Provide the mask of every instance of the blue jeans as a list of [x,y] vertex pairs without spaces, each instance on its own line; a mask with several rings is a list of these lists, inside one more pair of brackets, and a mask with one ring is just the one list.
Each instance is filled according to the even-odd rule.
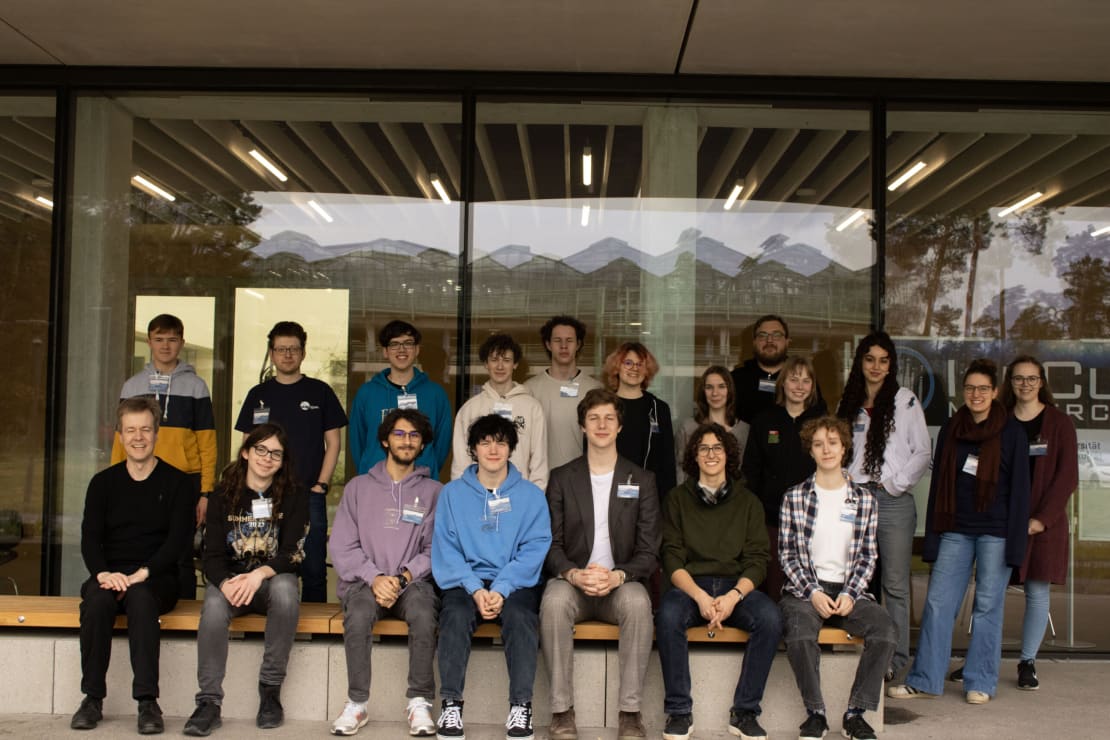
[[899,496],[892,496],[879,486],[869,486],[876,497],[878,508],[877,528],[876,532],[881,572],[881,584],[882,604],[893,621],[897,640],[890,667],[895,672],[901,671],[909,662],[910,632],[910,600],[912,547],[917,518],[916,507],[912,493],[906,492]]
[[1050,583],[1046,581],[1027,580],[1024,585],[1025,599],[1025,607],[1022,639],[1021,660],[1035,660],[1047,627],[1049,615],[1050,595]]
[[1011,571],[1005,560],[1006,539],[988,535],[969,535],[946,531],[942,534],[937,558],[931,574],[916,655],[911,670],[906,678],[906,684],[926,693],[941,694],[949,662],[954,623],[974,567],[976,579],[973,610],[973,626],[964,669],[964,690],[995,695],[1000,663],[1004,599]]
[[[515,591],[505,598],[499,619],[509,679],[509,704],[522,704],[531,702],[538,659],[539,641],[539,609],[542,587],[536,586]],[[462,588],[453,588],[443,592],[439,624],[438,660],[441,681],[440,696],[443,700],[462,700],[473,634],[480,619],[474,598]]]
[[309,491],[309,530],[304,543],[305,556],[300,569],[302,584],[301,601],[322,603],[327,601],[327,572],[326,568],[327,546],[327,495]]
[[[765,594],[757,590],[748,594],[723,624],[742,629],[751,634],[745,649],[740,675],[734,694],[732,710],[760,713],[760,706],[769,672],[782,635],[782,619],[778,606]],[[663,595],[656,617],[656,642],[659,651],[665,688],[664,712],[670,715],[688,714],[692,712],[691,681],[686,630],[692,626],[706,623],[695,601],[678,588],[672,588]],[[694,578],[697,585],[713,597],[723,594],[736,585],[736,579],[731,577],[699,576]]]

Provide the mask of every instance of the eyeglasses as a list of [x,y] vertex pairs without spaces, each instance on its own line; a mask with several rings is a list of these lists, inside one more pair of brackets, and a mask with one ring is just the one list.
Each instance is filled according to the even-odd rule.
[[982,395],[987,395],[993,391],[993,387],[989,385],[982,385],[978,386],[972,385],[965,385],[963,389],[965,394],[969,396],[977,394]]
[[1040,376],[1027,376],[1013,375],[1011,379],[1012,384],[1018,386],[1036,386],[1040,384],[1041,380]]
[[725,453],[724,445],[718,444],[713,446],[705,445],[700,445],[696,448],[698,456],[708,456],[711,454],[714,456],[719,456]]
[[422,434],[418,431],[407,431],[399,429],[395,429],[390,432],[391,436],[398,441],[405,439],[406,437],[411,440],[418,440],[422,439]]
[[287,356],[295,356],[300,354],[303,348],[299,346],[292,346],[290,347],[272,347],[271,351],[277,354]]
[[628,359],[624,359],[622,363],[623,367],[630,370],[636,369],[640,369],[644,367],[644,362],[642,361],[637,362]]
[[765,342],[769,340],[780,341],[786,338],[786,336],[783,332],[779,331],[768,332],[764,331],[760,331],[755,334],[755,338],[759,341]]
[[260,444],[253,446],[252,450],[260,457],[268,457],[277,462],[282,462],[284,454],[282,449],[270,449],[263,445]]
[[410,350],[414,349],[417,343],[413,340],[405,340],[403,341],[392,341],[388,343],[387,348],[390,351]]

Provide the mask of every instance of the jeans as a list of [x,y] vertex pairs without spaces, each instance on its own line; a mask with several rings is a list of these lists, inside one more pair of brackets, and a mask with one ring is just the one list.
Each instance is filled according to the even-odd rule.
[[371,660],[372,630],[377,620],[387,615],[393,615],[405,621],[408,626],[409,667],[407,698],[423,697],[431,701],[435,699],[434,662],[439,604],[434,588],[429,581],[415,581],[402,591],[392,608],[384,608],[376,604],[370,584],[360,581],[348,588],[341,601],[344,613],[344,646],[348,677],[348,697],[352,702],[367,703],[371,677]]
[[[821,649],[818,643],[820,629],[825,623],[842,628],[851,634],[864,639],[864,647],[855,675],[849,698],[849,706],[869,710],[877,709],[881,695],[884,676],[895,648],[896,636],[893,621],[882,607],[873,600],[862,598],[855,602],[853,609],[846,617],[835,616],[823,620],[809,601],[801,600],[785,592],[780,604],[784,620],[784,636],[788,657],[807,712],[824,711],[825,707],[820,684],[820,667]],[[840,590],[826,588],[825,592],[834,599]]]
[[976,580],[973,609],[973,626],[964,669],[964,690],[995,695],[1000,663],[1004,600],[1011,570],[1005,560],[1006,539],[1000,537],[946,532],[941,535],[939,550],[930,578],[916,655],[905,683],[925,693],[941,694],[949,662],[954,623],[974,567]]
[[259,675],[259,683],[279,686],[283,683],[299,616],[299,600],[297,576],[291,573],[281,573],[263,581],[249,605],[232,607],[220,589],[210,583],[206,589],[197,636],[198,664],[197,672],[199,689],[195,699],[198,704],[204,701],[221,704],[223,697],[222,682],[226,672],[229,624],[232,618],[248,613],[266,614],[264,653]]
[[647,590],[643,584],[631,581],[602,597],[591,597],[563,579],[551,579],[545,588],[540,609],[540,625],[542,650],[551,676],[551,711],[564,713],[574,705],[573,672],[574,625],[578,622],[595,619],[619,626],[618,654],[619,674],[618,710],[625,712],[640,712],[643,685],[653,638],[652,609]]
[[[782,633],[781,612],[769,596],[757,590],[748,594],[723,624],[749,631],[749,640],[746,646],[739,679],[734,694],[732,710],[760,713],[760,705],[769,673]],[[656,618],[656,641],[659,652],[665,688],[664,712],[670,715],[690,714],[692,710],[691,681],[686,630],[692,626],[706,623],[695,601],[678,588],[672,588],[664,594]],[[693,580],[712,597],[722,595],[737,584],[733,577],[699,576]]]
[[913,496],[909,491],[899,496],[892,496],[879,486],[867,486],[876,496],[878,504],[877,528],[876,533],[881,571],[879,575],[881,582],[882,603],[895,625],[897,643],[890,667],[895,672],[901,671],[909,662],[910,630],[910,574],[913,540],[917,519],[916,507]]
[[327,550],[327,495],[309,491],[309,530],[304,543],[304,559],[301,565],[302,593],[302,602],[327,602],[327,571],[326,566]]
[[1027,580],[1024,585],[1025,603],[1022,638],[1021,660],[1034,660],[1043,640],[1049,617],[1050,593],[1050,583],[1046,581]]
[[106,675],[109,666],[114,621],[118,614],[126,614],[128,619],[127,633],[133,674],[132,695],[134,699],[159,696],[160,630],[158,616],[171,610],[177,602],[178,585],[177,572],[149,578],[128,588],[121,599],[117,599],[117,592],[101,588],[94,577],[87,580],[81,587],[80,622],[79,637],[82,669],[81,692],[89,697],[103,699],[107,694]]
[[[509,704],[522,704],[531,702],[538,659],[540,586],[515,590],[505,599],[499,619],[509,679]],[[462,588],[453,588],[443,592],[439,634],[438,659],[441,684],[440,697],[444,700],[462,700],[472,637],[480,619],[474,598]]]

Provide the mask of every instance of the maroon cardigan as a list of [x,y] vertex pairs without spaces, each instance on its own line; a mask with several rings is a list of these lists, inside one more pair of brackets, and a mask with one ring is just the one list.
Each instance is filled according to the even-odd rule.
[[1041,435],[1048,445],[1047,454],[1036,461],[1031,484],[1030,516],[1044,523],[1045,531],[1029,537],[1024,561],[1019,571],[1014,573],[1014,580],[1018,583],[1033,580],[1062,584],[1066,582],[1069,545],[1069,524],[1067,514],[1067,502],[1078,485],[1078,454],[1076,429],[1067,415],[1050,405],[1045,406]]

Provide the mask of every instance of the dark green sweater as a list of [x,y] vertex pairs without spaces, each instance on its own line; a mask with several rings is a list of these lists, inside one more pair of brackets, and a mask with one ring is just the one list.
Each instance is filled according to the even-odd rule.
[[738,579],[745,576],[758,586],[765,578],[769,553],[769,542],[761,502],[739,481],[732,481],[730,495],[715,505],[706,504],[697,492],[697,479],[689,479],[672,490],[665,499],[662,533],[662,566],[668,584],[675,570],[684,569],[693,576],[718,576]]

